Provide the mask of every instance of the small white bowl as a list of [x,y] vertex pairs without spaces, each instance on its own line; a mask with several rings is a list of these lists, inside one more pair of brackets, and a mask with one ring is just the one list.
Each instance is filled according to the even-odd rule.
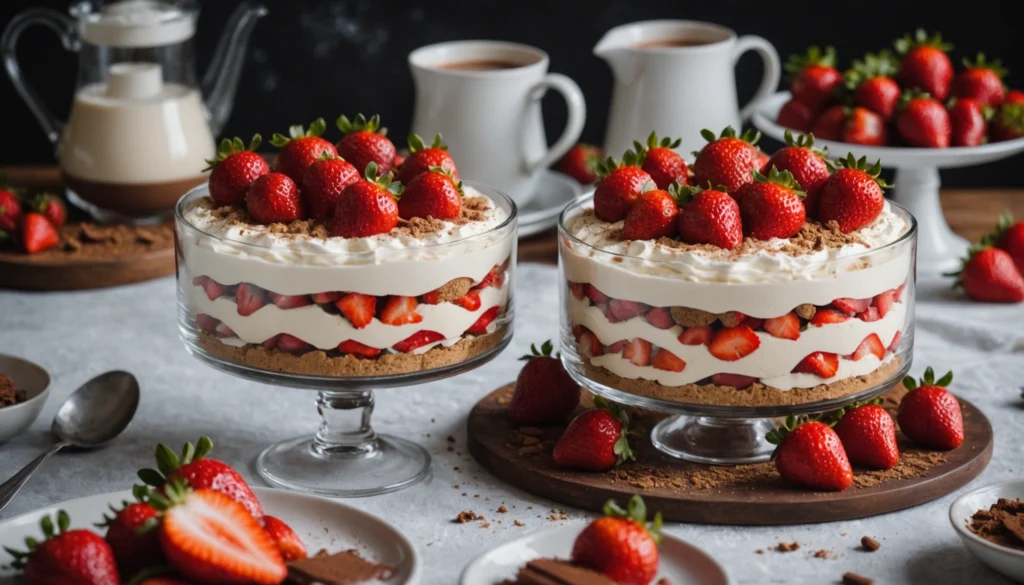
[[1024,480],[1014,480],[982,487],[962,495],[951,504],[949,512],[949,519],[966,548],[994,570],[1018,583],[1024,583],[1024,551],[1019,551],[992,543],[973,533],[968,527],[971,517],[980,509],[987,509],[1000,498],[1015,499],[1024,499]]
[[0,372],[9,376],[14,382],[16,389],[25,391],[27,395],[27,400],[21,403],[0,408],[0,445],[27,429],[36,420],[44,406],[49,393],[50,376],[41,366],[18,357],[0,354]]

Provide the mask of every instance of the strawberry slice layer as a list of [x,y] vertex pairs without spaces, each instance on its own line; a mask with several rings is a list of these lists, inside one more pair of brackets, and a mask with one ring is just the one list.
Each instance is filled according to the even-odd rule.
[[805,357],[794,369],[793,372],[798,373],[806,373],[815,374],[823,378],[831,378],[837,373],[839,363],[837,354],[825,352],[815,352]]
[[682,372],[686,367],[686,362],[674,354],[667,350],[661,349],[654,357],[651,363],[654,368],[667,371],[676,372]]
[[742,324],[735,327],[722,329],[715,335],[709,347],[709,352],[717,358],[724,361],[736,361],[754,352],[760,346],[760,338],[749,326]]
[[474,335],[484,335],[488,333],[488,328],[490,325],[497,317],[499,310],[499,306],[494,306],[487,310],[467,329],[467,333]]
[[629,341],[623,349],[622,356],[636,366],[642,367],[650,365],[651,361],[652,345],[650,342],[640,338],[635,338]]
[[434,342],[441,341],[445,339],[442,334],[434,331],[424,330],[414,334],[391,347],[396,351],[404,353],[409,352]]
[[872,333],[864,339],[852,355],[853,361],[858,361],[868,355],[873,355],[880,360],[883,359],[885,352],[885,347],[877,334]]

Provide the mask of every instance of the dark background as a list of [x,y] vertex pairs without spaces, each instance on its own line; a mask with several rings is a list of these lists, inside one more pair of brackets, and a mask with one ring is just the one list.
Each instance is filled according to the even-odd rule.
[[[1011,68],[1008,85],[1024,88],[1024,44],[1015,18],[1020,4],[982,0],[967,2],[810,2],[761,1],[551,0],[435,0],[425,3],[400,0],[267,0],[271,13],[256,28],[248,52],[234,111],[224,134],[229,136],[284,131],[290,123],[307,123],[320,115],[331,121],[340,113],[380,113],[396,142],[404,141],[410,123],[414,94],[405,56],[415,47],[445,40],[487,38],[515,41],[539,46],[551,55],[551,70],[567,74],[579,83],[587,100],[588,115],[583,140],[599,143],[603,140],[612,80],[607,65],[590,52],[605,30],[622,23],[655,18],[682,18],[712,21],[729,26],[741,34],[759,34],[774,43],[783,58],[812,44],[833,44],[839,51],[842,67],[865,52],[892,46],[891,40],[918,26],[941,31],[954,45],[954,62],[979,50],[1000,58]],[[27,30],[18,49],[25,76],[36,85],[59,116],[67,115],[75,78],[76,56],[65,52],[52,32],[39,28]],[[0,76],[0,115],[3,119],[0,164],[53,162],[51,146],[5,76]],[[1020,156],[975,168],[943,171],[944,185],[1024,187],[1024,174],[1019,171]],[[232,0],[205,0],[197,42],[200,72],[212,53],[228,15],[239,2]],[[751,95],[760,77],[760,60],[751,54],[742,59],[737,72],[741,103]],[[3,0],[0,4],[0,24],[6,25],[16,12],[33,5],[66,10],[67,0]],[[558,136],[565,113],[560,97],[544,98],[549,137]]]

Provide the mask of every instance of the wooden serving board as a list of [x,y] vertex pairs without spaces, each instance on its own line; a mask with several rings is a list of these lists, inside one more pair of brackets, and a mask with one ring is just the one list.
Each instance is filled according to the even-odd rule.
[[[470,454],[485,468],[504,481],[529,492],[569,505],[598,512],[609,498],[624,502],[633,494],[643,495],[649,510],[661,511],[666,520],[710,524],[747,525],[786,525],[855,519],[899,510],[928,502],[953,492],[977,476],[988,465],[993,449],[993,431],[986,417],[970,403],[961,399],[966,438],[964,444],[951,452],[926,452],[901,442],[901,463],[889,473],[855,469],[855,485],[842,492],[819,492],[792,487],[779,477],[771,463],[725,468],[685,462],[666,456],[653,447],[646,436],[634,445],[638,459],[607,473],[576,472],[556,468],[551,459],[549,445],[558,438],[565,425],[539,426],[543,448],[539,454],[521,455],[522,446],[509,443],[517,428],[506,416],[506,406],[514,386],[510,384],[494,391],[475,405],[467,422]],[[643,413],[639,422],[649,430],[662,415]],[[903,393],[893,388],[890,405]]]

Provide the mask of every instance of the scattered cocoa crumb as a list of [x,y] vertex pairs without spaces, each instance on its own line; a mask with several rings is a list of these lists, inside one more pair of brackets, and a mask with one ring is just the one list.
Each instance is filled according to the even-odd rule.
[[455,443],[456,441],[455,437],[451,435],[448,435],[446,439],[448,442]]
[[1024,551],[1024,501],[1017,499],[1012,500],[1001,498],[988,509],[980,509],[971,517],[971,521],[968,527],[971,531],[987,541],[1006,547]]
[[481,525],[481,529],[482,528],[486,529],[490,527],[490,523],[485,523]]
[[[697,252],[716,259],[730,259],[749,255],[760,250],[776,251],[793,256],[799,256],[830,248],[838,248],[851,244],[867,245],[857,233],[844,234],[839,228],[838,223],[833,221],[823,224],[812,220],[805,222],[798,233],[790,238],[780,248],[777,244],[748,237],[738,246],[730,250],[707,244],[689,244],[669,238],[661,238],[656,241],[656,246],[682,251]],[[609,228],[604,236],[623,240],[621,229]]]
[[459,489],[460,487],[460,485],[458,484],[453,484],[452,487],[454,489]]
[[448,446],[446,450],[448,451],[446,452],[453,452],[455,451],[454,447],[450,446]]
[[463,497],[467,496],[467,492],[463,492],[462,491],[461,496],[465,496]]
[[818,550],[813,553],[814,558],[825,559],[829,559],[832,554],[832,550],[823,549]]
[[880,543],[876,540],[872,538],[867,536],[863,536],[861,540],[861,546],[863,550],[870,552],[877,551],[880,547]]
[[457,515],[454,521],[457,523],[462,524],[468,523],[478,519],[477,515],[472,511],[468,510],[462,512]]
[[873,585],[873,580],[867,577],[851,572],[847,572],[842,577],[842,585]]
[[795,541],[791,543],[780,542],[776,547],[776,552],[792,552],[798,550],[800,547],[800,543]]
[[504,504],[497,509],[498,514],[499,513],[508,513],[508,510],[506,506]]
[[559,521],[568,520],[569,516],[562,512],[558,510],[551,510],[551,514],[547,518],[552,521]]
[[513,525],[519,527],[525,526],[525,524],[517,520],[514,520]]
[[461,472],[461,470],[459,466],[454,466],[453,469],[453,471],[457,472]]
[[473,498],[480,498],[480,494],[474,494]]
[[755,552],[756,554],[761,555],[765,554],[765,553],[764,549],[759,549],[755,550]]

